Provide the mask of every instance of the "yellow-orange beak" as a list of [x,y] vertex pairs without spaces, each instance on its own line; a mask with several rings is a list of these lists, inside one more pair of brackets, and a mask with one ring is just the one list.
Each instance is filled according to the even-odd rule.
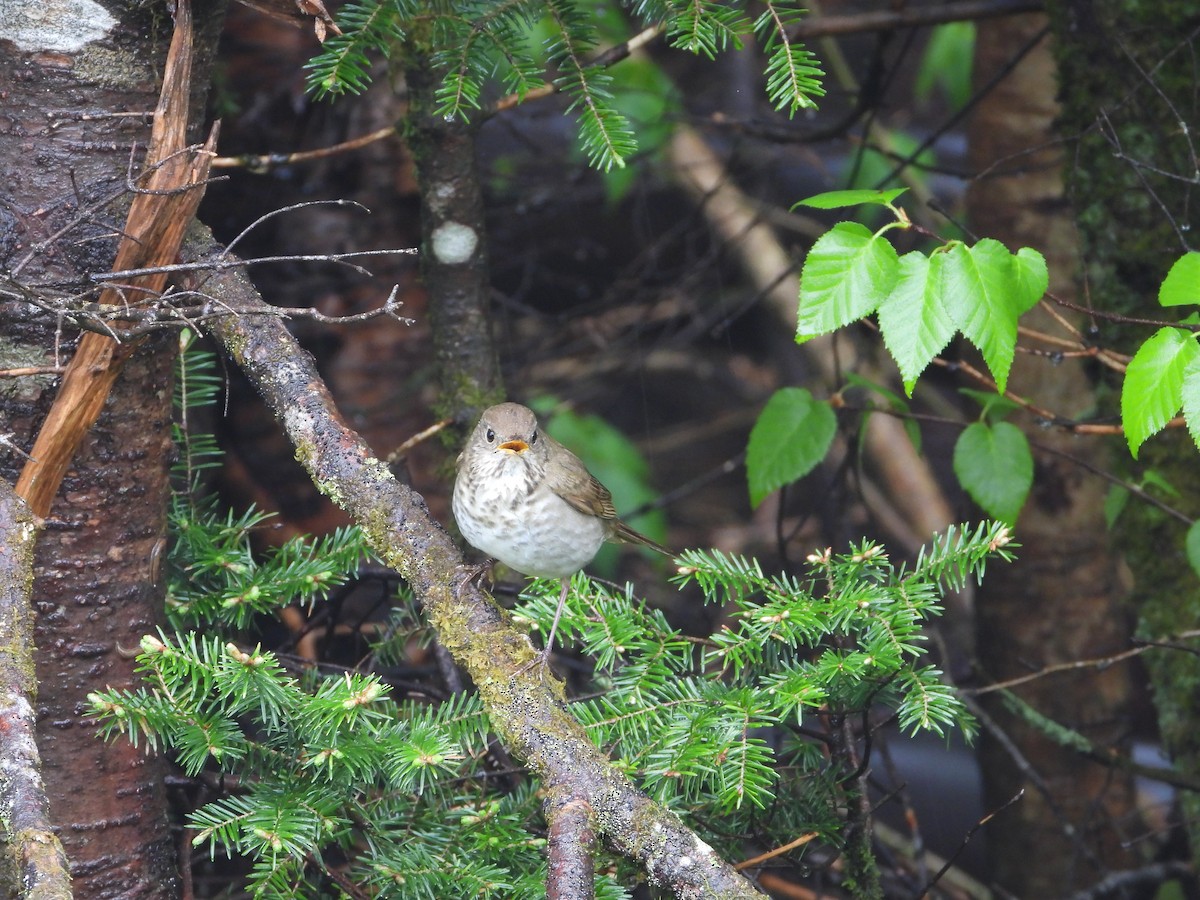
[[501,443],[497,449],[508,451],[519,454],[529,449],[529,445],[521,440],[517,439]]

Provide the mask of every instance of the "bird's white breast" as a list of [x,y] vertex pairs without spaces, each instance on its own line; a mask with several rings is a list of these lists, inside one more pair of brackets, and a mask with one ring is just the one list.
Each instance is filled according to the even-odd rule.
[[510,459],[498,458],[499,466],[483,466],[473,472],[463,469],[456,480],[452,502],[454,515],[463,536],[471,545],[517,571],[534,577],[561,578],[574,574],[593,559],[607,536],[605,522],[599,518],[582,514],[544,486],[533,487],[523,462],[515,457]]

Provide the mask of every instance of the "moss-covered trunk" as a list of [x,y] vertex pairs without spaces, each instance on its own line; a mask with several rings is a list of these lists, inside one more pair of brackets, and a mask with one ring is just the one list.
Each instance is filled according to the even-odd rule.
[[[1200,16],[1195,3],[1164,0],[1134,4],[1117,0],[1057,3],[1052,9],[1061,75],[1062,133],[1075,138],[1068,151],[1068,183],[1086,263],[1084,272],[1089,302],[1099,310],[1158,319],[1174,318],[1174,312],[1157,307],[1157,290],[1172,261],[1194,244],[1200,224],[1194,138],[1188,132],[1200,119],[1200,88],[1194,52]],[[1200,613],[1200,584],[1183,557],[1184,526],[1147,505],[1131,503],[1116,523],[1115,542],[1133,572],[1135,601],[1143,635],[1161,639],[1196,626]],[[1200,724],[1196,700],[1200,677],[1200,658],[1193,652],[1160,649],[1144,656],[1153,685],[1162,738],[1177,767],[1190,773],[1200,769]],[[1153,440],[1142,451],[1135,473],[1152,469],[1180,492],[1169,502],[1192,518],[1200,514],[1200,482],[1196,448],[1180,428]],[[1150,335],[1147,330],[1100,321],[1096,341],[1127,351]],[[1200,799],[1185,794],[1186,820],[1195,823],[1200,812]],[[1200,859],[1200,830],[1192,829],[1193,858]],[[1115,397],[1105,405],[1115,410]]]

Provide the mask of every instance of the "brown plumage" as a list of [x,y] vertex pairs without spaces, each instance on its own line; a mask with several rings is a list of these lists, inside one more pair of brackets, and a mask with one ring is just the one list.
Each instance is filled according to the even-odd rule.
[[516,403],[503,403],[485,410],[458,459],[453,499],[454,515],[467,542],[519,572],[540,577],[567,577],[590,562],[606,540],[636,543],[670,556],[670,551],[619,521],[609,491],[592,475],[578,457],[540,429],[533,411]]
[[670,551],[619,521],[610,493],[589,471],[575,454],[540,430],[533,411],[517,403],[503,403],[485,410],[458,459],[452,502],[455,518],[467,542],[524,575],[564,579],[559,605],[545,650],[548,654],[567,589],[566,579],[589,563],[606,540],[640,544],[671,557]]

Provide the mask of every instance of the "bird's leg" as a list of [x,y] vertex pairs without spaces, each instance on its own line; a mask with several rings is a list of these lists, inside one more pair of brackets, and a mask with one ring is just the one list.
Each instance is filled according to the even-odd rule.
[[569,578],[560,579],[561,589],[560,595],[551,627],[543,651],[543,666],[551,653],[557,629],[565,604],[568,595],[570,582]]
[[535,666],[539,667],[543,675],[547,669],[559,621],[564,608],[569,589],[570,578],[560,578],[561,590],[555,613],[549,633],[543,649],[536,655],[534,659],[523,665],[517,670],[517,674],[522,674]]

